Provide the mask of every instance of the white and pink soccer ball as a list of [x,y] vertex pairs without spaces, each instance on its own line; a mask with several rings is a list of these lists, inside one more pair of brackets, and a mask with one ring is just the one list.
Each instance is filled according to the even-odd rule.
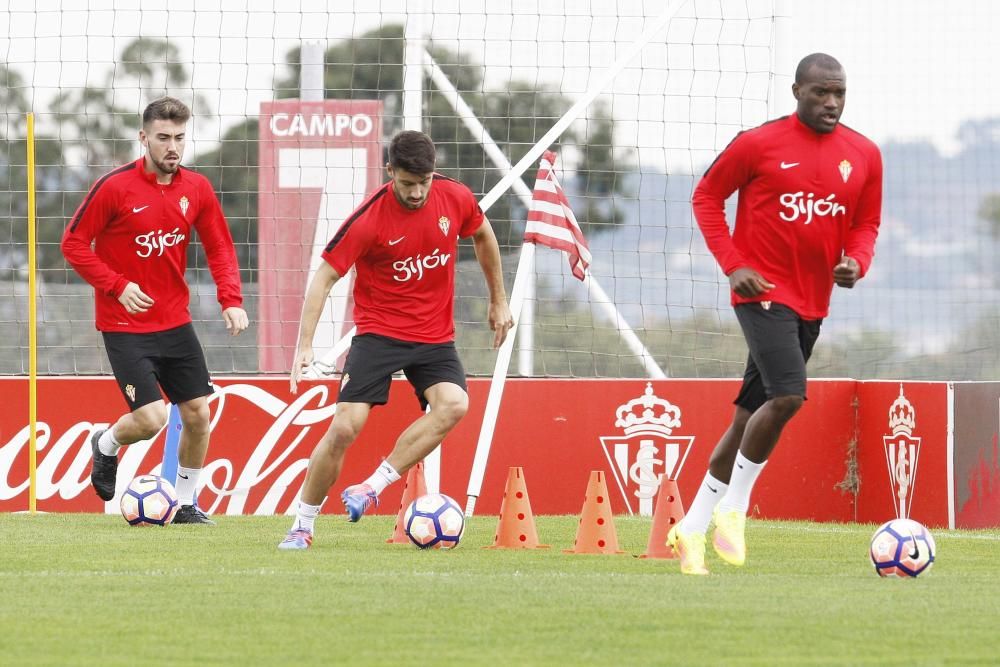
[[443,494],[427,494],[416,499],[410,504],[404,515],[404,529],[410,540],[420,549],[451,549],[457,546],[464,530],[464,514],[455,500]]
[[166,526],[172,521],[178,509],[178,501],[176,492],[172,484],[165,479],[155,475],[143,475],[133,479],[121,497],[120,506],[122,515],[131,526]]
[[877,573],[883,577],[916,577],[929,571],[934,563],[936,552],[935,542],[930,532],[919,522],[909,519],[895,519],[882,524],[875,532],[871,541],[869,555]]

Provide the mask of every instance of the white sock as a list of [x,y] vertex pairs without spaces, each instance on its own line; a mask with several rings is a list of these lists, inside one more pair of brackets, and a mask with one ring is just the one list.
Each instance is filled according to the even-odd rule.
[[398,472],[385,459],[376,469],[374,472],[364,483],[370,484],[377,496],[388,486],[401,478]]
[[123,445],[115,438],[113,426],[103,432],[98,441],[98,448],[101,453],[107,456],[117,456],[117,452]]
[[748,509],[750,496],[755,483],[766,462],[756,463],[751,461],[738,452],[732,473],[728,490],[719,505],[720,511],[740,511],[745,513]]
[[176,490],[177,492],[179,505],[193,505],[201,469],[188,468],[178,465]]
[[719,481],[712,476],[710,472],[707,472],[693,502],[680,523],[678,530],[684,533],[705,533],[712,517],[713,512],[716,506],[726,493],[728,485]]
[[311,505],[299,500],[297,507],[296,519],[292,526],[291,530],[305,529],[312,533],[314,529],[314,525],[316,518],[320,512],[323,503],[316,505]]

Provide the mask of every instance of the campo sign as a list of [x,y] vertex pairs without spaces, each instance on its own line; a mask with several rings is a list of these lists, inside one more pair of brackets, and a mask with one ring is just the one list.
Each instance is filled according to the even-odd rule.
[[[383,181],[381,102],[334,100],[314,101],[287,100],[262,103],[260,113],[259,242],[259,324],[260,370],[285,372],[292,362],[301,308],[307,283],[321,260],[319,255],[350,213]],[[315,342],[318,353],[332,346],[351,326],[350,290],[354,283],[350,274],[337,283],[317,328]]]

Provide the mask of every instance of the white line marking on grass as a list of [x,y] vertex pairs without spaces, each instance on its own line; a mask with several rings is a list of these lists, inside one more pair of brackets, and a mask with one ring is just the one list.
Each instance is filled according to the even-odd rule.
[[[806,525],[797,525],[785,523],[755,522],[751,524],[756,529],[784,530],[802,532],[811,532],[825,534],[845,534],[857,532],[855,528],[844,526],[822,524]],[[935,539],[946,539],[1000,541],[1000,534],[959,531],[955,531],[944,529],[933,529],[932,533]],[[865,526],[862,524],[857,524],[857,530]],[[874,530],[875,526],[873,524],[870,529]]]
[[[196,568],[189,569],[159,570],[143,570],[133,569],[111,570],[69,571],[57,570],[23,571],[0,571],[0,576],[21,577],[28,575],[50,577],[117,577],[122,576],[145,577],[188,577],[195,574],[203,574],[207,571]],[[255,569],[233,570],[223,569],[207,573],[212,574],[234,576],[259,576],[266,575],[289,576],[303,576],[324,575],[325,571],[285,571],[273,569]]]

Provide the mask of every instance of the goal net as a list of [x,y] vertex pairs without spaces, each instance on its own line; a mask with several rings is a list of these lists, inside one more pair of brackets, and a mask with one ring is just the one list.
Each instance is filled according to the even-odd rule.
[[[299,305],[267,308],[267,282],[285,275],[267,263],[266,210],[280,185],[269,175],[267,128],[290,131],[292,116],[273,122],[285,103],[316,99],[380,105],[373,168],[377,174],[389,136],[414,125],[431,135],[439,150],[439,169],[484,196],[531,150],[551,149],[558,155],[556,170],[593,254],[590,276],[608,298],[605,304],[573,277],[561,252],[539,247],[513,374],[559,377],[632,377],[650,374],[622,333],[629,331],[669,377],[737,377],[747,351],[729,305],[728,283],[706,249],[690,211],[689,197],[701,173],[737,132],[793,110],[787,74],[795,62],[775,61],[787,18],[769,1],[608,2],[351,0],[335,3],[305,1],[266,9],[235,2],[152,2],[126,9],[116,3],[75,0],[53,4],[15,0],[0,10],[0,179],[0,290],[0,374],[27,373],[27,293],[25,111],[36,113],[39,328],[39,371],[44,374],[110,373],[93,321],[92,290],[66,266],[59,249],[61,232],[93,181],[117,165],[139,157],[138,115],[149,100],[167,93],[189,102],[194,111],[184,163],[209,177],[220,195],[237,247],[252,335],[229,339],[223,326],[203,253],[195,242],[190,255],[191,310],[213,373],[287,372],[291,353],[258,332],[295,330]],[[927,373],[972,377],[976,365],[939,357],[928,367],[928,349],[903,345],[892,322],[872,315],[885,312],[884,293],[862,289],[832,327],[843,334],[817,349],[812,372],[823,375],[920,377]],[[455,311],[459,350],[470,374],[487,375],[494,369],[483,279],[470,243],[459,254]],[[522,240],[537,160],[487,210],[501,244],[506,284],[510,290]],[[539,142],[667,12],[671,16],[552,142]],[[321,56],[319,84],[308,85],[306,50],[318,46]],[[334,208],[332,193],[324,212],[350,210],[350,196]],[[949,331],[944,347],[961,339],[969,326]],[[307,270],[311,248],[296,248]],[[880,243],[899,244],[891,232]],[[317,340],[317,352],[334,343]],[[990,192],[982,192],[987,217]]]

